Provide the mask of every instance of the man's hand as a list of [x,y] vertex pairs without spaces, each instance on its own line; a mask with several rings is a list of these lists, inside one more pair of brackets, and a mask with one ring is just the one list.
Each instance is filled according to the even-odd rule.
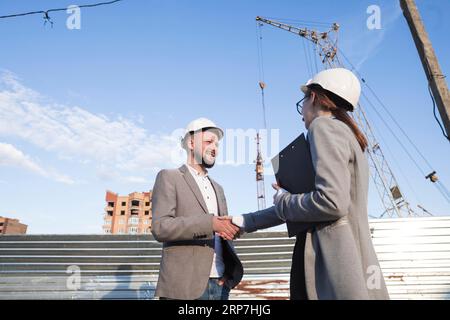
[[220,217],[214,216],[213,219],[213,231],[217,233],[223,238],[226,240],[233,240],[240,229],[231,222],[231,217],[227,217],[227,216]]
[[224,220],[229,220],[232,224],[233,226],[238,228],[238,230],[233,239],[228,239],[226,235],[222,233],[219,233],[219,236],[226,240],[234,240],[238,238],[244,233],[244,228],[243,230],[242,226],[235,224],[232,219],[233,219],[233,216],[220,216],[219,219]]
[[219,286],[223,286],[224,285],[226,280],[225,276],[224,276],[218,280],[218,282]]

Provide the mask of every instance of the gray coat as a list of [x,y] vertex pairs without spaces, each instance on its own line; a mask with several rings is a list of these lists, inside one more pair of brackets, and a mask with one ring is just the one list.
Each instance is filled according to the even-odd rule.
[[308,131],[308,137],[315,174],[315,191],[303,194],[284,193],[272,208],[244,215],[245,231],[251,232],[281,224],[287,221],[306,223],[316,225],[308,229],[304,253],[306,290],[309,299],[389,299],[384,279],[372,242],[368,223],[367,204],[369,171],[367,159],[350,128],[345,123],[330,117],[318,117],[312,121]]
[[[153,220],[152,233],[157,241],[163,242],[162,257],[157,287],[155,295],[161,297],[176,299],[191,300],[199,298],[206,289],[213,261],[214,250],[213,229],[212,225],[213,215],[208,213],[207,207],[200,190],[185,164],[177,169],[163,170],[158,173],[153,190],[152,199]],[[224,275],[226,278],[225,285],[231,288],[235,287],[240,281],[243,275],[243,267],[236,254],[231,241],[222,240],[223,256],[225,267]],[[228,214],[225,196],[222,187],[210,178],[211,183],[216,193],[218,204],[218,212],[221,217]]]

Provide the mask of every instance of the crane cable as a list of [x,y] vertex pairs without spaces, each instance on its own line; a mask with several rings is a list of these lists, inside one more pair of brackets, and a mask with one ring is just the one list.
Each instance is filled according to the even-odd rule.
[[287,19],[272,17],[265,17],[268,19],[272,20],[276,20],[283,23],[288,23],[294,26],[298,25],[316,27],[326,27],[332,24],[331,22],[325,22],[313,21],[303,20],[291,19]]
[[313,74],[311,68],[311,63],[310,65],[308,50],[307,52],[305,41],[301,41],[301,42],[303,46],[304,53],[306,62],[307,70],[310,78],[312,78]]
[[316,73],[318,73],[318,70],[317,59],[319,55],[318,49],[318,45],[317,42],[313,48],[314,52],[314,61]]
[[264,73],[264,66],[263,55],[262,38],[263,40],[262,33],[262,28],[263,24],[257,21],[256,22],[256,31],[257,39],[258,61],[258,67],[259,79],[258,83],[261,90],[261,101],[263,112],[263,120],[264,128],[267,129],[266,112],[265,101],[264,88],[265,90]]

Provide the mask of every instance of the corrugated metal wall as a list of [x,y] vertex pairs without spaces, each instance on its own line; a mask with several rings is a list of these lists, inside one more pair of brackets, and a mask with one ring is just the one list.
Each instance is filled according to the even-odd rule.
[[[152,299],[156,283],[162,246],[150,236],[129,235],[28,235],[26,236],[0,236],[0,299]],[[374,243],[391,297],[395,299],[450,299],[450,217],[434,217],[428,218],[370,220]],[[288,239],[285,232],[256,232],[236,241],[236,249],[244,265],[245,275],[243,282],[231,292],[231,299],[288,299],[290,261],[295,239]]]
[[372,220],[370,225],[373,230],[373,241],[388,287],[389,292],[392,299],[450,299],[450,217],[433,217],[429,218],[414,218],[379,220]]

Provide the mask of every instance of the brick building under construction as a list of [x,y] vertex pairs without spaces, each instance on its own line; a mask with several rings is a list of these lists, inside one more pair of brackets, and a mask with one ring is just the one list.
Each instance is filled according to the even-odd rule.
[[152,204],[151,200],[152,194],[151,192],[134,192],[124,196],[119,195],[107,190],[105,199],[107,203],[105,208],[103,229],[105,234],[151,234],[152,216]]

